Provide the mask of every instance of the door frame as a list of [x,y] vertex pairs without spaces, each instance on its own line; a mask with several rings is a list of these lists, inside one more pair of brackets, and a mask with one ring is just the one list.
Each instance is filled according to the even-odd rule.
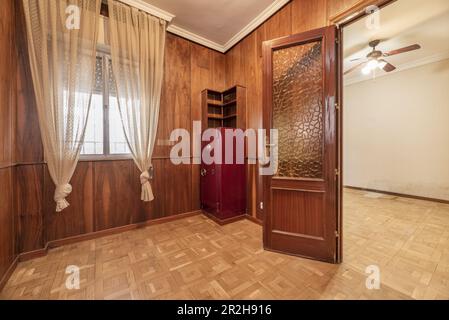
[[343,96],[343,72],[344,74],[343,65],[344,61],[343,48],[344,39],[343,34],[343,28],[369,15],[366,9],[370,6],[376,6],[381,9],[399,0],[360,0],[352,6],[330,17],[328,21],[328,25],[335,25],[337,28],[337,38],[339,41],[337,48],[337,57],[338,61],[337,66],[337,75],[338,79],[337,84],[337,102],[339,111],[337,115],[337,134],[338,164],[339,172],[337,190],[337,230],[339,230],[339,234],[337,248],[337,263],[343,263],[343,240],[344,236],[343,223],[343,177],[344,173],[343,166],[343,125],[344,127],[343,110],[344,105]]

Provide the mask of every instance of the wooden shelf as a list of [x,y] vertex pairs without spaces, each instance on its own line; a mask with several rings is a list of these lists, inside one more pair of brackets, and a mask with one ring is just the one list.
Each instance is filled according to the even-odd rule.
[[202,104],[202,124],[203,122],[202,130],[209,128],[216,128],[223,127],[245,129],[246,127],[245,111],[246,107],[246,88],[239,86],[235,86],[225,91],[218,91],[206,89],[202,91],[201,106]]
[[216,114],[208,114],[208,118],[212,119],[216,119],[221,120],[233,118],[237,117],[237,115],[235,114],[233,114],[225,116],[220,115]]
[[238,101],[235,99],[233,100],[232,100],[228,102],[222,104],[224,107],[230,105],[234,104]]
[[223,116],[222,115],[214,114],[208,114],[208,118],[212,119],[216,119],[221,120],[223,119]]
[[217,106],[222,107],[223,105],[224,104],[220,101],[216,100],[208,100],[207,103],[209,105]]

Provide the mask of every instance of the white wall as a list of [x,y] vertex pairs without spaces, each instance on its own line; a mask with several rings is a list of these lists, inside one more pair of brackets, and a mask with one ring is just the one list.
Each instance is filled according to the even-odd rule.
[[372,80],[349,85],[344,88],[344,185],[449,200],[449,59],[434,63],[392,74]]

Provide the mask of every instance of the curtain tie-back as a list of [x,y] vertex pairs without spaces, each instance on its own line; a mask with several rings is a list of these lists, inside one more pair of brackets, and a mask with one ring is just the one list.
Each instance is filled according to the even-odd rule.
[[60,212],[69,206],[69,204],[66,199],[66,198],[72,191],[72,186],[69,184],[63,184],[61,185],[57,185],[55,190],[54,199],[57,204],[56,208],[56,212]]
[[150,182],[150,175],[148,171],[149,170],[145,170],[140,176],[140,181],[142,185],[141,200],[148,202],[154,200],[154,196],[152,190]]

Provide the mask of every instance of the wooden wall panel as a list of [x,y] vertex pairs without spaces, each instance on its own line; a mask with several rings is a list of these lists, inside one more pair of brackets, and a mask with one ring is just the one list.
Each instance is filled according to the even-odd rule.
[[300,33],[306,31],[322,27],[327,25],[327,0],[303,0],[299,1],[292,1],[292,34]]
[[[193,125],[193,121],[202,121],[201,93],[205,88],[217,89],[213,87],[214,78],[212,73],[214,61],[213,53],[209,49],[197,45],[191,44],[191,76],[192,80],[191,87],[191,115],[192,127]],[[191,186],[192,192],[191,203],[191,207],[197,210],[200,209],[200,165],[192,165],[191,176]],[[194,140],[193,142],[194,137],[191,134],[191,144],[193,149]]]
[[43,200],[44,202],[45,241],[50,241],[83,234],[95,231],[94,224],[94,194],[93,190],[94,172],[94,164],[91,162],[79,162],[72,178],[71,183],[73,187],[73,192],[66,198],[71,205],[61,213],[55,212],[56,205],[53,199],[55,190],[55,186],[45,165]]
[[360,2],[362,1],[360,0],[327,0],[327,13],[328,19],[329,19],[347,9],[350,8]]
[[2,1],[0,8],[0,289],[4,284],[7,274],[14,262],[18,254],[17,235],[17,218],[14,207],[14,157],[15,139],[14,135],[15,127],[15,118],[16,74],[15,35],[13,31],[15,23],[14,15],[15,5],[15,1],[12,0]]
[[190,212],[192,211],[192,187],[191,165],[174,165],[169,158],[164,161],[164,188],[165,208],[165,216],[170,216],[183,213]]
[[191,107],[190,109],[191,99],[190,52],[190,42],[186,40],[168,33],[166,41],[165,63],[164,70],[164,81],[162,91],[160,112],[159,125],[156,146],[154,152],[154,157],[168,157],[170,153],[170,146],[167,142],[173,129],[178,128],[182,128],[190,131]]
[[12,175],[13,167],[0,169],[0,246],[0,279],[1,281],[5,274],[12,264],[17,254],[15,239],[16,240],[14,215],[12,202],[13,190],[12,183],[13,185]]
[[20,252],[27,252],[36,250],[44,247],[44,240],[43,201],[43,196],[44,184],[43,186],[44,165],[36,164],[38,165],[20,165],[15,168],[15,197],[16,207],[19,219],[19,248]]
[[[290,35],[292,32],[292,3],[289,3],[285,6],[269,19],[264,23],[265,31],[265,39],[263,40],[268,40],[286,36]],[[300,1],[302,4],[303,0]]]
[[14,102],[15,92],[15,66],[14,43],[15,39],[12,30],[14,23],[12,12],[14,11],[14,4],[10,1],[5,1],[0,8],[0,59],[1,63],[0,68],[0,140],[0,168],[11,165],[13,161],[13,133],[13,116],[15,104]]
[[136,208],[136,203],[131,195],[135,189],[132,179],[133,162],[126,160],[124,161],[109,161],[111,162],[102,161],[94,163],[95,173],[94,184],[95,192],[94,190],[95,225],[97,231],[131,224],[131,220],[132,213]]
[[43,148],[40,136],[36,104],[34,96],[34,92],[28,54],[25,25],[25,20],[22,5],[22,1],[16,1],[16,22],[15,26],[17,43],[17,48],[16,52],[17,58],[17,100],[15,140],[16,141],[15,156],[15,162],[20,163],[41,163],[43,160]]

